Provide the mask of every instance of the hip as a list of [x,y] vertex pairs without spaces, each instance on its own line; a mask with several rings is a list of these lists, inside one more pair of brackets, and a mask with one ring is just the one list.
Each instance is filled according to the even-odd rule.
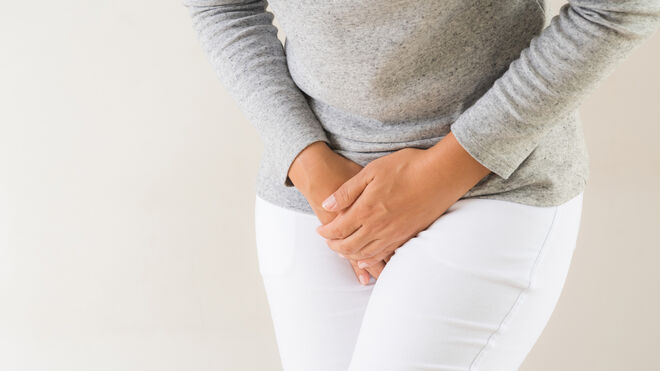
[[[511,201],[482,198],[468,198],[459,200],[429,226],[397,249],[395,254],[412,254],[421,260],[429,258],[460,266],[464,268],[508,278],[523,284],[534,262],[547,244],[551,244],[553,249],[564,249],[565,255],[570,256],[575,245],[580,223],[583,199],[583,191],[560,205],[547,207],[527,205]],[[329,249],[324,239],[315,230],[321,224],[315,215],[281,206],[266,200],[256,195],[254,214],[259,267],[261,274],[266,276],[281,275],[303,270],[305,266],[318,267],[318,260],[334,261],[335,253]]]

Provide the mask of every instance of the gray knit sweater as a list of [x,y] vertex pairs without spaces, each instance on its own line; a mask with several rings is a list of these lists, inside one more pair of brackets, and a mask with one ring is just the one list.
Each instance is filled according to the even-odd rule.
[[[429,148],[451,131],[466,151],[492,172],[462,196],[505,200],[536,206],[556,206],[583,191],[589,174],[589,159],[578,110],[581,101],[636,47],[660,27],[660,0],[570,0],[546,26],[543,0],[335,0],[184,0],[202,44],[222,82],[259,134],[265,146],[257,177],[257,194],[267,201],[306,213],[314,213],[304,197],[286,176],[292,161],[305,147],[316,141],[324,141],[336,152],[361,165],[405,147]],[[286,38],[283,46],[277,37],[277,29],[272,22],[275,14]]]

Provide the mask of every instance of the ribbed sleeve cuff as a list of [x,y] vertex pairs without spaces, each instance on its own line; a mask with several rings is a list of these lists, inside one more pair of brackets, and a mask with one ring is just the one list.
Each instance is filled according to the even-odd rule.
[[[450,130],[458,142],[474,159],[494,173],[504,179],[508,179],[517,168],[520,163],[515,164],[507,160],[505,155],[494,150],[494,142],[483,136],[478,134],[471,130],[468,120],[459,120],[450,126]],[[503,146],[499,148],[505,149]]]

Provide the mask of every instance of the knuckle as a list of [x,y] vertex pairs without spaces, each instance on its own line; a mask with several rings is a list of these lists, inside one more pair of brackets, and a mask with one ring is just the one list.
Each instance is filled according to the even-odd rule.
[[347,233],[343,230],[339,229],[336,229],[334,235],[337,236],[337,239],[345,239],[347,237]]
[[371,260],[374,258],[373,253],[370,252],[364,249],[359,250],[361,251],[357,251],[356,250],[355,255],[358,260],[367,260],[365,259]]
[[359,228],[356,232],[365,237],[370,235],[371,231],[371,227],[370,223],[365,222],[365,219],[360,217],[361,218],[358,219],[363,221]]
[[348,258],[350,258],[351,251],[345,242],[344,242],[340,240],[335,243],[334,248],[335,251],[340,253]]
[[332,227],[328,229],[327,233],[328,235],[333,237],[334,238],[343,238],[342,232],[339,228],[335,227]]
[[346,251],[346,253],[354,257],[356,257],[358,254],[360,250],[359,247],[358,247],[353,244],[346,243],[343,247],[344,251]]
[[379,167],[380,162],[379,159],[375,159],[366,164],[363,169],[364,170],[369,173]]
[[374,208],[373,204],[368,202],[360,205],[360,207],[356,210],[358,214],[359,217],[365,217],[369,215],[373,212]]
[[336,240],[330,239],[332,240],[327,240],[327,244],[330,249],[334,251],[343,255],[347,255],[343,247],[342,241],[340,240]]
[[335,197],[337,201],[342,202],[346,202],[349,198],[348,190],[344,187],[340,187],[335,193]]
[[359,251],[354,254],[356,260],[361,260],[366,261],[369,265],[373,264],[373,263],[370,258],[372,257],[362,251]]
[[374,219],[370,224],[370,233],[375,236],[376,234],[380,235],[380,232],[384,230],[385,224],[385,222],[379,219]]
[[375,210],[372,204],[367,202],[360,205],[355,211],[355,215],[357,219],[362,222],[362,228],[369,228],[370,222],[368,222],[373,215]]
[[348,256],[346,257],[356,262],[357,263],[360,259],[356,252],[346,252],[348,253],[344,255]]

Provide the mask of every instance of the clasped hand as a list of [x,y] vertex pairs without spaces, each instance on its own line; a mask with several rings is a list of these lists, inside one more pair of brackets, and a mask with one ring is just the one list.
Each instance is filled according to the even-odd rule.
[[450,134],[444,142],[427,150],[408,147],[374,160],[342,185],[323,202],[325,210],[339,212],[332,221],[317,228],[317,232],[326,239],[328,247],[345,258],[358,261],[358,267],[363,268],[381,261],[406,242],[428,227],[468,190],[490,171],[468,155]]
[[346,182],[323,203],[324,209],[338,213],[334,220],[317,228],[317,232],[326,239],[328,247],[347,259],[357,260],[359,268],[364,268],[386,258],[407,241],[426,228],[444,212],[451,204],[452,196],[447,197],[446,190],[442,186],[442,173],[432,173],[434,168],[426,150],[408,147],[377,159],[369,163],[358,173]]

